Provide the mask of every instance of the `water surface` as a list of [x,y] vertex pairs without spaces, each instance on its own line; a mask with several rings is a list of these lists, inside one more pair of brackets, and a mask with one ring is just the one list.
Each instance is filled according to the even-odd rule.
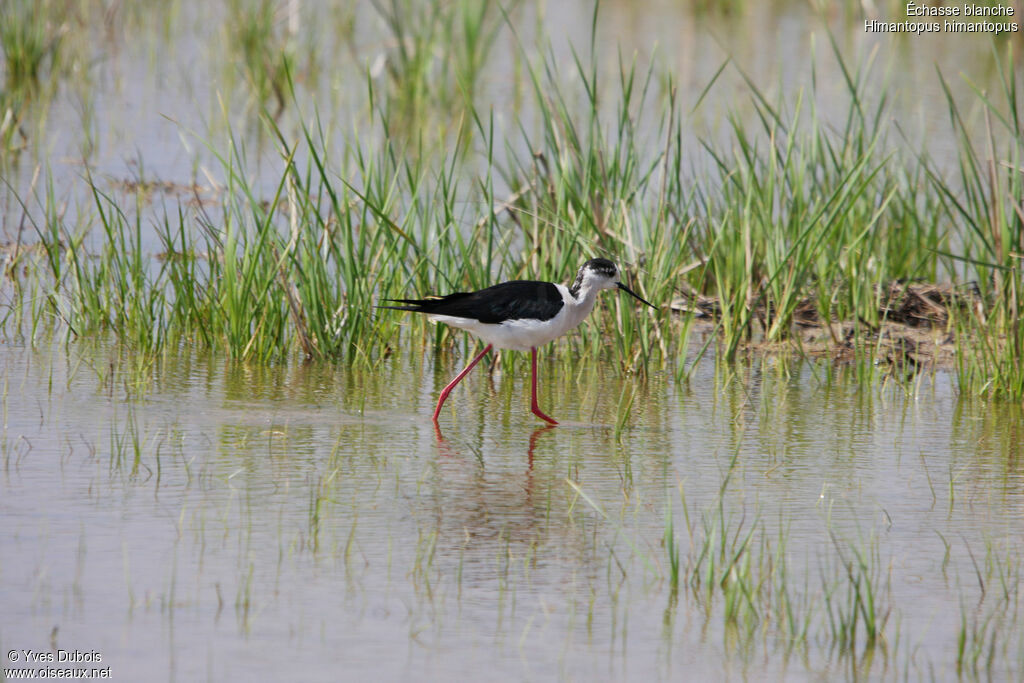
[[[7,346],[0,544],[1,643],[9,648],[96,650],[120,680],[451,678],[473,669],[498,678],[694,678],[842,676],[858,668],[874,677],[929,676],[953,671],[962,613],[1016,620],[1018,606],[999,607],[999,575],[1014,596],[1019,575],[1024,486],[1013,425],[1021,425],[1020,411],[957,399],[945,374],[924,382],[916,395],[858,385],[800,365],[789,376],[768,364],[731,379],[705,360],[687,387],[659,375],[639,379],[602,365],[542,366],[542,404],[565,425],[547,430],[528,412],[527,373],[477,371],[448,400],[439,442],[430,421],[434,397],[461,359],[407,354],[365,372],[331,365],[241,366],[191,355],[163,361],[141,379],[117,364],[109,349],[32,350]],[[727,619],[722,596],[691,589],[703,539],[720,527],[731,537],[755,531],[747,555],[757,564],[786,558],[785,585],[808,619],[807,641],[789,650],[770,611]],[[880,612],[888,615],[881,642],[845,653],[829,636],[825,587],[844,594],[842,562],[860,554],[876,577]],[[1020,673],[1021,633],[1007,621],[995,640],[994,676]],[[665,544],[666,512],[672,516],[684,577],[673,596]],[[631,416],[617,438],[614,417],[622,393],[634,393]]]

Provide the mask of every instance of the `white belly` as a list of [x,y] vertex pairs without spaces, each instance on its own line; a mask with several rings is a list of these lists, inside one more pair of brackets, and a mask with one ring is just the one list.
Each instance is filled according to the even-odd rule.
[[429,316],[433,322],[439,322],[465,330],[498,349],[506,349],[526,351],[547,343],[566,333],[576,325],[568,325],[569,320],[568,316],[561,315],[548,321],[525,319],[506,321],[499,324],[487,324],[471,319],[439,315]]

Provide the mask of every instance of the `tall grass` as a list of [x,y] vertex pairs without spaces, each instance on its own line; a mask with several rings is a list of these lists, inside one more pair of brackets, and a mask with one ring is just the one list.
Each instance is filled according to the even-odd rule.
[[775,343],[792,337],[795,311],[810,302],[822,322],[854,321],[862,339],[877,329],[881,321],[882,284],[901,278],[934,278],[941,265],[936,250],[945,248],[947,235],[937,230],[932,204],[918,200],[915,189],[919,174],[907,169],[886,139],[886,95],[883,91],[873,103],[867,98],[873,70],[868,62],[851,72],[833,42],[833,52],[845,77],[848,116],[838,132],[819,119],[816,90],[801,91],[794,103],[772,102],[748,80],[759,129],[751,130],[735,116],[729,118],[734,140],[731,155],[705,142],[718,176],[699,199],[701,211],[696,235],[707,264],[694,283],[695,289],[716,294],[720,304],[725,356],[731,359],[743,343],[756,338]]
[[965,277],[974,281],[982,294],[982,306],[967,307],[956,321],[962,343],[958,359],[958,380],[963,391],[1013,398],[1024,396],[1024,371],[1019,360],[1024,349],[1024,320],[1020,312],[1024,290],[1021,259],[1024,252],[1024,103],[1019,92],[1019,70],[1010,45],[1005,59],[996,59],[999,89],[991,95],[972,83],[984,126],[968,123],[968,115],[952,96],[949,84],[940,73],[939,79],[946,96],[951,124],[959,149],[956,184],[946,181],[939,172],[927,166],[928,177],[945,219],[958,226],[959,250],[948,255],[961,263]]
[[[875,88],[877,71],[870,59],[851,67],[833,41],[828,56],[842,67],[846,116],[840,123],[822,120],[817,76],[791,101],[770,97],[745,75],[755,124],[733,112],[725,139],[686,146],[688,118],[673,80],[623,54],[610,80],[597,64],[596,14],[589,47],[562,64],[549,52],[535,60],[521,43],[533,117],[510,122],[479,106],[477,87],[500,24],[491,10],[464,3],[426,6],[432,14],[412,18],[398,0],[377,9],[396,40],[386,57],[388,80],[382,96],[370,73],[368,119],[344,138],[341,155],[315,110],[302,112],[288,65],[270,76],[301,118],[285,127],[272,112],[261,120],[276,155],[274,182],[257,181],[244,146],[230,128],[222,141],[205,142],[220,163],[222,190],[217,208],[171,206],[153,222],[163,247],[159,255],[145,252],[141,235],[154,227],[91,179],[92,208],[70,216],[50,210],[57,198],[33,199],[45,210],[33,212],[41,253],[18,286],[18,313],[3,316],[7,334],[26,334],[25,321],[52,315],[76,335],[105,332],[148,353],[191,342],[246,359],[333,358],[372,363],[387,355],[396,337],[410,332],[442,349],[461,335],[372,309],[380,298],[472,289],[513,277],[568,281],[583,260],[596,254],[616,259],[633,287],[660,309],[640,312],[629,299],[608,297],[591,322],[558,346],[576,357],[605,356],[628,370],[673,366],[683,379],[691,315],[673,313],[668,305],[681,297],[711,298],[718,311],[712,343],[727,361],[752,342],[790,343],[797,310],[812,310],[821,322],[850,321],[859,354],[871,359],[887,314],[884,292],[896,280],[974,280],[981,300],[954,312],[952,329],[961,341],[958,371],[963,390],[1009,397],[1024,395],[1024,380],[1015,361],[1024,345],[1019,308],[1022,225],[1021,129],[1013,52],[997,55],[1002,85],[997,98],[977,91],[986,131],[980,138],[949,93],[950,120],[960,142],[958,175],[952,178],[922,153],[907,152],[890,128],[887,91]],[[461,125],[440,125],[427,111],[455,113]],[[699,105],[729,66],[725,63],[694,101]],[[458,100],[432,100],[438,82]],[[446,49],[458,58],[451,65],[438,64]],[[248,23],[267,28],[266,11]]]

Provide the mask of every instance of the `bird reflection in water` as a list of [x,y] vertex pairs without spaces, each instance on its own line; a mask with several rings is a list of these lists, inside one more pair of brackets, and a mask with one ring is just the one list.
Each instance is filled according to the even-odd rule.
[[[554,429],[555,425],[548,424],[534,430],[529,437],[527,454],[528,472],[532,472],[533,467],[535,450],[541,435]],[[445,457],[457,457],[458,454],[453,445],[444,436],[438,423],[434,421],[434,431],[437,446],[440,454]]]

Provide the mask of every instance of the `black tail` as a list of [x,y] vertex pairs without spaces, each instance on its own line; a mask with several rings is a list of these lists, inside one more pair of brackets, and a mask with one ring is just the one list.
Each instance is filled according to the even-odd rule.
[[384,301],[405,304],[404,306],[378,305],[377,308],[425,313],[438,313],[443,311],[439,310],[446,306],[467,296],[469,294],[460,292],[444,296],[439,296],[422,299],[384,299]]
[[375,308],[384,309],[418,312],[425,312],[423,305],[429,302],[431,300],[399,299],[384,299],[384,301],[408,304],[404,306],[378,305]]

